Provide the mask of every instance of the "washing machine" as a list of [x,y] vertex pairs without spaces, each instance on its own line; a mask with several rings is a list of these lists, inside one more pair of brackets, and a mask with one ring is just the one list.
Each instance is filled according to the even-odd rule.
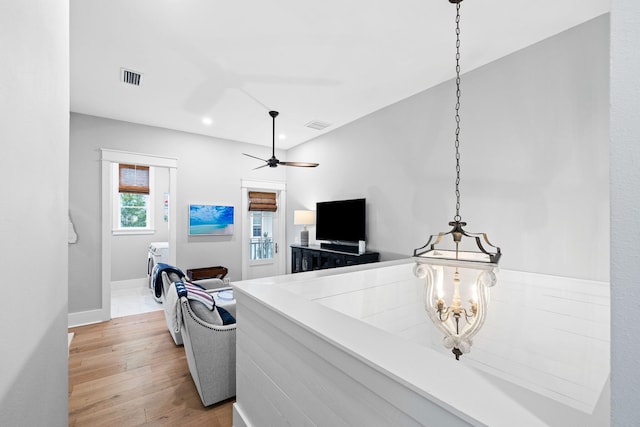
[[152,276],[155,265],[159,263],[168,263],[169,253],[169,246],[168,242],[150,242],[148,250],[147,268],[148,282],[149,288],[154,298],[157,302],[161,302],[161,299],[155,295],[154,289],[154,285],[152,282]]

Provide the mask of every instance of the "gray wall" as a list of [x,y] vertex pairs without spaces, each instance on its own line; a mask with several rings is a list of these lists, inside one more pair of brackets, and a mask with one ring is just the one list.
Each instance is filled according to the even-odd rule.
[[638,281],[640,274],[640,247],[637,242],[640,234],[638,191],[640,187],[640,97],[640,52],[637,45],[640,40],[640,3],[635,0],[613,0],[612,8],[611,41],[611,197],[611,253],[612,371],[611,383],[612,391],[612,426],[637,426],[640,418],[638,399],[640,392],[640,335],[632,315],[637,312],[640,299],[640,288]]
[[[4,271],[30,271],[33,267],[33,248],[37,247],[50,254],[38,266],[49,275],[29,283],[31,317],[23,317],[23,307],[10,298],[3,298],[0,320],[6,325],[15,319],[21,319],[21,328],[3,328],[1,336],[4,343],[15,342],[10,351],[3,351],[3,374],[0,378],[0,419],[9,425],[67,425],[66,295],[64,289],[66,273],[66,185],[66,136],[68,101],[68,2],[56,0],[27,3],[18,1],[1,3],[0,12],[0,39],[13,42],[2,45],[7,67],[0,67],[0,81],[13,83],[0,86],[0,112],[5,119],[0,130],[5,156],[18,161],[7,162],[0,171],[5,182],[10,181],[24,160],[34,167],[33,181],[25,182],[23,186],[4,188],[8,199],[18,200],[29,190],[31,208],[28,212],[3,210],[0,229],[5,243],[1,258]],[[640,411],[633,392],[640,382],[637,355],[640,350],[636,324],[627,321],[629,313],[635,312],[640,290],[633,279],[638,276],[638,247],[630,238],[640,234],[636,213],[639,209],[637,197],[629,197],[628,190],[637,188],[640,182],[636,166],[640,134],[638,127],[640,58],[636,43],[640,38],[640,4],[632,0],[613,0],[612,50],[613,54],[612,85],[612,170],[611,185],[612,235],[624,237],[612,240],[612,333],[614,347],[612,362],[613,426],[632,426],[640,416]],[[96,234],[85,219],[92,215],[93,207],[76,211],[84,233]],[[313,195],[308,198],[298,191],[295,199],[299,206],[315,202]],[[26,220],[34,226],[28,234],[14,225]],[[320,197],[341,197],[350,191],[326,191]],[[316,153],[317,145],[310,144],[296,151]],[[32,81],[46,79],[46,84],[34,88]],[[389,134],[389,145],[400,140]],[[86,248],[90,253],[98,250],[87,244]],[[89,173],[98,180],[98,169]]]
[[[488,233],[489,238],[503,250],[502,268],[609,281],[608,96],[609,21],[606,15],[463,75],[461,116],[462,218],[468,222],[468,231]],[[288,172],[288,239],[292,243],[301,228],[292,225],[293,209],[314,209],[316,201],[367,197],[368,229],[367,249],[381,251],[383,259],[411,256],[413,249],[423,245],[431,233],[448,230],[448,223],[455,215],[454,82],[449,81],[288,151],[288,158],[318,161],[320,165],[313,175],[292,169]],[[315,227],[310,227],[310,239],[315,238]]]
[[113,281],[146,278],[147,272],[147,253],[150,242],[164,242],[168,241],[168,222],[164,222],[164,193],[169,191],[169,168],[154,168],[155,179],[151,189],[154,194],[154,225],[155,231],[152,235],[147,234],[137,235],[118,235],[112,236],[112,251],[111,280]]
[[67,294],[67,248],[69,93],[69,15],[68,2],[64,0],[18,1],[0,1],[0,50],[3,56],[0,71],[0,139],[2,143],[3,163],[0,169],[0,179],[3,184],[2,205],[0,216],[0,268],[4,273],[0,303],[0,362],[0,423],[4,426],[68,426]]
[[[100,258],[100,148],[105,148],[178,158],[177,184],[178,188],[177,206],[177,265],[183,269],[216,265],[223,265],[229,268],[229,277],[236,280],[241,278],[241,178],[284,182],[285,178],[284,168],[252,170],[256,165],[256,160],[243,156],[241,152],[270,155],[270,148],[228,141],[187,133],[72,113],[70,124],[70,166],[69,207],[79,238],[77,243],[69,247],[69,313],[95,310],[101,307]],[[234,236],[208,236],[188,237],[188,207],[189,203],[203,203],[232,205],[236,206],[235,231]],[[138,254],[140,266],[144,266],[146,261],[146,250]],[[277,152],[280,158],[285,159],[283,152]],[[115,262],[111,269],[119,269]]]

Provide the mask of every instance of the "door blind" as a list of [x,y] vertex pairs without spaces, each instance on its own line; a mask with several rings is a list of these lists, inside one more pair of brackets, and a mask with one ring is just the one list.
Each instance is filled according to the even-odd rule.
[[276,193],[267,192],[263,192],[249,191],[249,211],[260,211],[277,212]]

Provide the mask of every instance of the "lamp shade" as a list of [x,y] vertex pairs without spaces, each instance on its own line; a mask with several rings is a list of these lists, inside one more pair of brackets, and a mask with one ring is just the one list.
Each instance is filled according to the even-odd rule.
[[294,210],[294,225],[311,225],[315,223],[315,212],[308,210]]

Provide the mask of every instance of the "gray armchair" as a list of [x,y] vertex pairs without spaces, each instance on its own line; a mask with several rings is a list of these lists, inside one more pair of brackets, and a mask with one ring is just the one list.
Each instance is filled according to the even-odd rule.
[[204,406],[208,406],[234,396],[236,392],[236,324],[220,325],[209,323],[206,312],[198,309],[201,304],[196,301],[191,301],[184,297],[180,297],[182,317],[182,336],[189,369],[193,380]]
[[[176,345],[183,345],[183,339],[180,331],[176,331],[174,327],[176,312],[176,308],[173,302],[167,302],[167,293],[172,283],[176,281],[185,280],[185,278],[180,276],[173,272],[167,273],[163,271],[161,274],[162,280],[162,290],[161,299],[163,306],[167,326],[172,337]],[[195,281],[193,281],[207,289],[217,289],[223,287],[224,283],[221,279],[214,278]]]

